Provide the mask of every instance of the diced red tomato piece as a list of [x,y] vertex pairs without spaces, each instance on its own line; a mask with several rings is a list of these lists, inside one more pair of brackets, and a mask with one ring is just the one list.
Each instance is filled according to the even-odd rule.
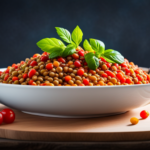
[[33,60],[30,64],[30,66],[34,67],[35,66],[37,65],[37,61]]
[[23,78],[25,79],[29,76],[27,74],[23,74]]
[[79,86],[86,86],[83,84],[79,84]]
[[5,81],[9,78],[9,74],[6,74],[4,78],[4,82]]
[[140,82],[141,81],[143,80],[143,76],[142,78],[141,76],[137,74],[136,76]]
[[66,77],[65,75],[65,81],[67,82],[71,80],[71,76],[67,75]]
[[101,61],[106,62],[108,62],[102,57],[100,57]]
[[111,63],[106,63],[106,65],[109,69],[111,67]]
[[64,58],[60,57],[56,60],[63,63],[67,62],[66,61]]
[[49,70],[53,69],[53,64],[52,63],[48,63],[46,66],[46,69]]
[[13,64],[12,67],[14,67],[16,70],[18,67],[18,65],[17,64]]
[[89,85],[89,79],[83,79],[83,84],[85,85]]
[[108,76],[115,77],[115,74],[112,72],[108,70],[105,71],[105,72]]
[[142,84],[142,82],[140,81],[138,81],[137,84]]
[[41,55],[39,54],[35,54],[34,53],[33,58],[35,58]]
[[96,75],[96,71],[94,70],[90,70],[89,72],[94,75],[95,73]]
[[132,84],[132,80],[129,78],[127,78],[126,81],[126,83],[130,84],[131,82]]
[[123,77],[120,81],[122,84],[126,82],[126,79]]
[[105,73],[104,73],[100,76],[105,77],[107,78],[109,76]]
[[31,69],[28,74],[28,77],[31,78],[32,78],[33,75],[35,75],[36,71],[35,69]]
[[80,77],[81,76],[84,74],[84,69],[78,69],[77,73]]
[[71,56],[75,59],[78,59],[79,57],[80,56],[76,53],[75,53]]
[[5,73],[9,73],[9,69],[6,69]]
[[116,63],[114,63],[114,65],[118,70],[118,66],[120,66]]
[[41,61],[45,62],[50,58],[46,55],[42,55],[44,56],[41,56]]
[[84,66],[87,66],[87,62],[84,62]]
[[24,64],[26,62],[22,61],[21,60],[20,64]]
[[149,82],[150,78],[150,75],[147,75],[147,79]]
[[84,52],[85,51],[82,50],[78,51],[79,56],[84,56]]
[[17,76],[16,78],[15,76],[11,79],[14,81],[19,80]]
[[134,72],[137,74],[140,74],[140,70],[138,69],[137,68]]
[[42,55],[49,55],[49,53],[47,52],[43,52]]
[[80,66],[81,68],[81,64],[79,60],[76,60],[74,63],[75,67],[79,68]]
[[120,63],[121,67],[127,67],[127,65],[125,62],[121,64]]
[[34,81],[32,80],[31,80],[27,83],[30,85],[32,85]]
[[0,77],[1,75],[1,74],[4,72],[0,71]]
[[121,73],[117,73],[116,76],[119,80],[124,80],[123,74]]

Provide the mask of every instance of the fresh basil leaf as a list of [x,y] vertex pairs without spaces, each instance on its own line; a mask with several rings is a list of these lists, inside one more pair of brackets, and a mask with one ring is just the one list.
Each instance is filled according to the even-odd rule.
[[99,64],[99,59],[94,55],[95,54],[91,52],[86,54],[85,55],[85,59],[87,63],[89,68],[93,70],[96,70],[98,68]]
[[71,55],[76,52],[76,47],[74,45],[70,44],[69,44],[63,52],[62,55],[62,57],[67,57],[65,56]]
[[57,34],[59,35],[61,39],[65,41],[67,43],[71,43],[72,42],[71,37],[71,35],[69,31],[63,28],[57,27],[55,27],[56,29]]
[[56,49],[54,50],[50,53],[49,58],[51,58],[52,59],[62,55],[63,51],[62,49]]
[[82,40],[83,34],[82,30],[78,27],[80,26],[78,26],[73,30],[72,35],[72,39],[76,44],[78,47],[79,45],[80,44]]
[[55,38],[45,38],[37,42],[37,45],[40,49],[41,47],[41,50],[48,52],[50,52],[50,49],[54,47],[60,48],[64,49],[65,47],[64,43],[60,40]]
[[97,53],[97,57],[100,58],[101,54],[104,53],[105,47],[105,45],[102,41],[94,39],[90,39],[90,43],[92,47],[92,49],[94,49]]
[[120,64],[124,62],[124,57],[117,51],[111,49],[107,49],[109,50],[106,50],[102,56],[103,57],[107,58],[107,61],[110,62],[111,60],[111,62]]
[[83,43],[84,50],[91,52],[93,52],[94,51],[89,43],[87,39],[85,39]]

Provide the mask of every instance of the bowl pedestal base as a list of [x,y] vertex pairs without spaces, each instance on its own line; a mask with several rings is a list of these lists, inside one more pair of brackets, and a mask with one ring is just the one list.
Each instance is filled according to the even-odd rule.
[[47,117],[62,118],[90,118],[103,117],[117,115],[122,114],[127,112],[128,111],[123,112],[119,112],[115,113],[104,114],[90,115],[85,115],[81,116],[83,115],[79,116],[70,116],[56,115],[49,114],[37,113],[32,112],[22,111],[24,113],[32,115],[40,116]]

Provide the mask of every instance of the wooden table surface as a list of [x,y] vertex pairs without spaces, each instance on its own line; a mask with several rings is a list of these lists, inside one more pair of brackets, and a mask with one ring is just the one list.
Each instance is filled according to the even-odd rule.
[[[113,116],[100,118],[80,119],[67,119],[51,118],[36,116],[25,114],[19,111],[15,110],[16,118],[15,122],[11,124],[4,124],[0,125],[0,138],[3,138],[19,140],[34,140],[39,141],[62,142],[87,142],[110,141],[133,141],[150,140],[150,117],[144,120],[141,119],[139,115],[140,111],[144,109],[150,111],[150,105],[148,105],[143,107],[133,110],[124,114]],[[130,117],[136,117],[140,119],[137,125],[130,125]],[[0,105],[0,110],[1,110],[7,107],[3,105]]]

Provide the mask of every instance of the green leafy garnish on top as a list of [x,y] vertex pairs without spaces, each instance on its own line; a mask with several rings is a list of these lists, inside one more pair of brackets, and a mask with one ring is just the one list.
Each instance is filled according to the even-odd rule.
[[[45,38],[37,42],[37,46],[42,50],[49,53],[49,58],[53,58],[52,59],[60,56],[62,57],[66,57],[75,53],[76,53],[76,48],[80,45],[81,41],[82,43],[83,33],[79,26],[76,26],[76,27],[71,34],[67,29],[66,29],[59,27],[55,27],[56,29],[56,31],[59,36],[64,42],[68,44],[67,47],[60,39],[54,38]],[[89,68],[93,70],[97,69],[99,66],[99,61],[101,57],[105,58],[107,62],[120,64],[124,62],[124,58],[119,52],[112,49],[105,50],[105,44],[101,41],[96,39],[90,38],[89,41],[86,39],[84,40],[83,45],[85,51],[89,51],[84,56]]]

